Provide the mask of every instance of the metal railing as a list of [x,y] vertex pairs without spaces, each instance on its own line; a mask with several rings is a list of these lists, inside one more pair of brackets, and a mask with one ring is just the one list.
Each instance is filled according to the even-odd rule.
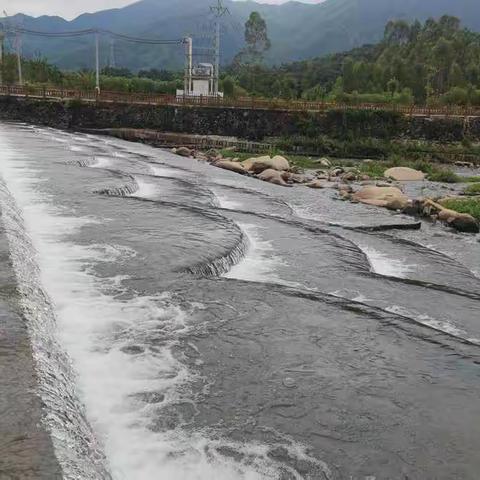
[[454,106],[428,107],[387,104],[346,104],[327,102],[320,102],[274,99],[267,99],[255,97],[232,98],[210,97],[185,97],[162,94],[151,94],[101,91],[101,94],[94,91],[44,87],[24,86],[10,86],[0,85],[0,95],[39,98],[58,100],[76,100],[113,103],[185,106],[214,107],[244,109],[253,109],[321,112],[332,110],[351,110],[392,111],[407,115],[418,116],[474,117],[480,115],[480,107]]

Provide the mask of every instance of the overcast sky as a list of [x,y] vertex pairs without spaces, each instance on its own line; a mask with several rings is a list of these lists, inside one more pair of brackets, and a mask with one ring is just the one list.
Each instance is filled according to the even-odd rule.
[[[0,0],[0,13],[5,9],[10,16],[16,13],[23,13],[35,16],[46,15],[57,15],[69,19],[73,18],[81,13],[97,11],[110,8],[121,7],[135,2],[132,0],[84,0],[81,2],[74,0],[69,1],[61,0]],[[288,0],[258,0],[264,3],[277,4],[284,3]],[[319,3],[323,0],[299,0],[305,3]],[[173,4],[176,0],[172,0]]]

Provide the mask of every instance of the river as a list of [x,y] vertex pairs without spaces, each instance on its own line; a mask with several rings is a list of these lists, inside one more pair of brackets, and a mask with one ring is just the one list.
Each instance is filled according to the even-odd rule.
[[478,480],[480,470],[480,237],[454,233],[442,226],[423,223],[421,230],[368,230],[392,224],[409,224],[411,219],[390,212],[336,200],[334,191],[278,187],[138,143],[21,124],[0,124],[0,206],[3,227],[0,233],[0,372],[3,381],[0,403],[0,479],[220,480],[295,479],[430,480]]

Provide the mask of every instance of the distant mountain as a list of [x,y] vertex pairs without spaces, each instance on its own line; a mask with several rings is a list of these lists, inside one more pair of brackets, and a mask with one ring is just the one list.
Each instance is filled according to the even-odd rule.
[[[275,64],[347,50],[366,43],[376,42],[381,38],[385,24],[391,19],[422,20],[447,14],[459,17],[464,25],[473,30],[480,31],[480,0],[329,0],[317,5],[292,2],[281,5],[258,4],[252,1],[237,1],[225,0],[231,14],[224,18],[222,50],[222,63],[228,63],[243,46],[243,26],[251,11],[258,11],[266,19],[272,44],[268,59],[269,63]],[[142,0],[130,6],[82,15],[72,21],[46,16],[35,18],[19,15],[11,19],[29,29],[54,32],[99,27],[121,33],[167,39],[180,38],[188,34],[199,34],[210,21],[208,14],[212,0]],[[24,39],[24,52],[28,55],[41,54],[57,65],[68,69],[93,68],[93,38],[53,39],[30,37]],[[180,68],[183,63],[183,51],[181,47],[148,47],[118,42],[115,47],[117,65],[127,67],[135,70],[145,68]],[[102,64],[108,64],[109,42],[104,40],[101,48]]]

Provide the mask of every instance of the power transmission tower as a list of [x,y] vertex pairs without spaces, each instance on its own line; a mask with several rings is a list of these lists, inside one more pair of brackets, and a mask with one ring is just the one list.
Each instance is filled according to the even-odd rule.
[[215,18],[215,39],[214,48],[215,52],[214,75],[214,95],[218,97],[219,87],[219,80],[220,58],[221,47],[220,44],[221,22],[221,18],[230,13],[228,8],[223,5],[223,0],[217,0],[217,4],[210,7],[210,10],[213,14]]

